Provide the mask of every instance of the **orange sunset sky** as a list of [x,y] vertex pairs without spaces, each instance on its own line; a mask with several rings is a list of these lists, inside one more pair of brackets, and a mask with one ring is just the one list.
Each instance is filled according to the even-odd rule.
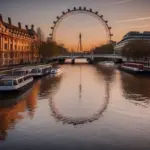
[[[150,31],[150,10],[149,8],[150,4],[150,0],[41,0],[43,1],[37,0],[25,0],[27,1],[19,0],[1,0],[0,12],[3,16],[4,20],[7,21],[7,17],[12,17],[12,22],[15,26],[20,21],[23,27],[27,24],[28,25],[34,24],[35,28],[39,27],[43,30],[45,37],[48,37],[51,32],[50,26],[53,26],[53,21],[56,21],[56,16],[60,16],[62,13],[62,11],[66,11],[69,7],[71,9],[74,7],[85,6],[99,12],[99,14],[104,15],[104,19],[108,20],[108,24],[112,27],[112,32],[114,35],[111,40],[117,41],[121,40],[124,34],[130,31]],[[107,40],[107,33],[104,27],[100,21],[95,18],[90,16],[87,14],[82,14],[78,14],[70,15],[62,21],[57,29],[56,36],[56,40],[58,43],[62,43],[67,47],[71,49],[77,49],[78,39],[79,33],[82,33],[82,37],[83,47],[86,50],[106,42]]]

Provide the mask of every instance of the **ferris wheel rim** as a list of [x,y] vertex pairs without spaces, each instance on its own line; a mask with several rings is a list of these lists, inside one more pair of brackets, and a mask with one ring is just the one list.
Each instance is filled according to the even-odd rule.
[[105,30],[107,34],[108,40],[107,40],[109,44],[112,40],[112,37],[113,35],[111,31],[112,27],[108,25],[108,21],[104,19],[103,15],[99,15],[99,12],[97,11],[93,11],[91,8],[87,9],[86,7],[81,7],[77,8],[75,7],[72,9],[68,9],[66,12],[62,11],[62,15],[61,16],[57,16],[56,19],[58,20],[54,21],[53,22],[53,26],[51,28],[50,38],[51,40],[56,42],[56,32],[58,27],[61,22],[62,21],[67,17],[70,15],[74,14],[75,13],[84,13],[92,16],[96,18],[101,21],[102,24],[105,28]]

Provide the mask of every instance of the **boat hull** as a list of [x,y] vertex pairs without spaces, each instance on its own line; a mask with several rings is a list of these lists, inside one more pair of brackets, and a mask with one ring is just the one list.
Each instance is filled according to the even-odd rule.
[[33,79],[31,82],[19,88],[15,89],[5,90],[6,89],[2,90],[1,88],[0,93],[0,94],[9,93],[16,93],[17,91],[17,93],[25,91],[31,87],[34,82]]
[[138,71],[137,69],[137,71],[125,69],[120,66],[117,68],[121,71],[123,71],[127,73],[133,74],[137,75],[135,74],[140,75],[145,75],[150,76],[150,70],[146,70],[140,71],[141,70]]

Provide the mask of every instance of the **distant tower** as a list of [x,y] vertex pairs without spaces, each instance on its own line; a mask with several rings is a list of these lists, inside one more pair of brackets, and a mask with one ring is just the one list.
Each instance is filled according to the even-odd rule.
[[84,51],[83,50],[82,43],[82,34],[80,32],[79,37],[79,39],[77,51],[80,52]]

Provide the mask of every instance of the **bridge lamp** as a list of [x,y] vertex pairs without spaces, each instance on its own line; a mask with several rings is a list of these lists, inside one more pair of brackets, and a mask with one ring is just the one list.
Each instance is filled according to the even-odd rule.
[[81,8],[83,7],[79,7],[79,10],[83,9]]
[[72,10],[68,9],[68,13],[69,12]]
[[98,12],[96,10],[95,14],[98,15]]
[[56,21],[52,22],[55,24],[56,24]]

